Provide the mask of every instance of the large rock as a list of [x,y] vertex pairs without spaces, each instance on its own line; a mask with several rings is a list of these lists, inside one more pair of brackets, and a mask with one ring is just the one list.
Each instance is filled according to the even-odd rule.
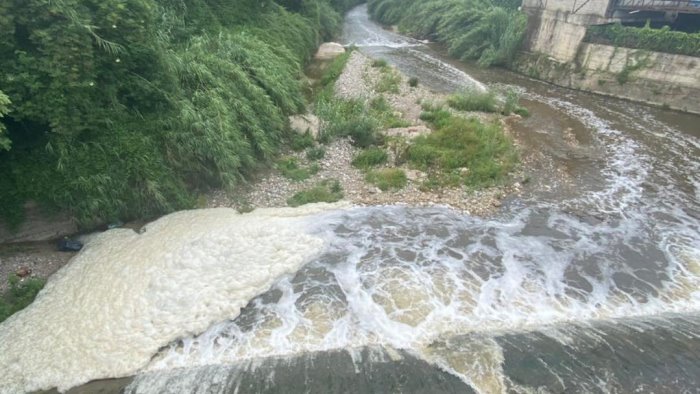
[[332,42],[323,43],[319,48],[315,56],[316,59],[321,60],[330,60],[335,58],[344,53],[345,53],[345,48],[340,44]]
[[320,121],[318,117],[312,114],[307,114],[303,115],[296,115],[289,118],[291,128],[295,131],[300,134],[310,133],[313,138],[316,139],[318,138],[320,127]]
[[31,242],[52,240],[76,233],[78,230],[77,225],[73,219],[64,215],[58,215],[49,217],[42,214],[40,210],[35,204],[30,202],[25,205],[25,219],[16,231],[10,231],[4,223],[0,222],[0,243],[21,242]]

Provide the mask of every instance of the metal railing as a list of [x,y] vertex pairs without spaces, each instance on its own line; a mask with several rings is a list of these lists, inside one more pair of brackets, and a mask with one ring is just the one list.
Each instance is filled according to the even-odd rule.
[[697,13],[700,13],[700,0],[616,0],[614,8],[620,10],[660,11],[671,11]]

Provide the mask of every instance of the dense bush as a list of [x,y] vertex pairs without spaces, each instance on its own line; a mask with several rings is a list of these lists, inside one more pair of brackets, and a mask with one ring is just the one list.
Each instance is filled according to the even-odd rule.
[[340,12],[359,2],[355,0],[324,0],[280,1],[283,7],[270,0],[240,0],[227,2],[210,0],[28,0],[0,5],[0,199],[0,216],[13,225],[22,219],[21,205],[28,199],[37,200],[44,208],[70,211],[84,226],[102,221],[151,215],[193,205],[193,190],[211,187],[235,187],[253,168],[273,156],[287,128],[287,115],[301,111],[304,105],[298,80],[303,66],[321,39],[328,38],[339,28]]
[[368,7],[371,16],[382,23],[389,24],[398,24],[402,31],[416,36],[431,38],[446,44],[451,55],[463,60],[471,59],[477,60],[480,65],[485,66],[510,64],[524,37],[527,19],[524,13],[517,11],[516,1],[500,0],[369,0]]
[[678,31],[672,31],[667,25],[659,29],[651,28],[649,24],[641,28],[637,27],[623,26],[618,23],[609,25],[591,26],[587,29],[586,41],[590,42],[608,44],[623,47],[679,54],[691,56],[700,56],[700,33],[690,33]]

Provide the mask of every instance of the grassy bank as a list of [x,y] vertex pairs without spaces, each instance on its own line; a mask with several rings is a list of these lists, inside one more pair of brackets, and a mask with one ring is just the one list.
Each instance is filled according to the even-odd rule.
[[527,18],[524,13],[517,11],[518,1],[478,0],[368,0],[368,8],[371,16],[379,22],[390,25],[398,25],[402,32],[422,38],[428,38],[446,44],[450,55],[462,60],[475,60],[482,66],[502,65],[506,66],[511,63],[524,37]]
[[140,0],[109,0],[97,3],[88,0],[30,1],[0,7],[0,206],[0,219],[14,226],[22,221],[22,203],[34,199],[47,211],[70,211],[84,227],[103,221],[123,220],[154,215],[192,206],[198,193],[211,187],[235,189],[255,169],[274,157],[288,129],[287,115],[302,111],[305,106],[299,80],[303,66],[321,40],[331,37],[342,23],[341,13],[359,2],[354,0],[260,1],[213,2],[202,0],[170,1]]

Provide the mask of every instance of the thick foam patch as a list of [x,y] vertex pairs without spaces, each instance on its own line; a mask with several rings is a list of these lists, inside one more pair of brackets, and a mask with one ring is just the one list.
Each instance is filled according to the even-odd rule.
[[93,238],[79,255],[53,277],[32,305],[0,325],[0,393],[11,393],[57,387],[62,390],[94,379],[131,375],[146,365],[158,349],[181,337],[200,333],[216,322],[235,318],[250,299],[265,291],[282,276],[293,272],[322,251],[325,241],[307,233],[305,215],[320,211],[322,205],[299,209],[272,209],[241,215],[230,209],[197,210],[174,213],[146,226],[142,234],[123,229],[112,230]]

